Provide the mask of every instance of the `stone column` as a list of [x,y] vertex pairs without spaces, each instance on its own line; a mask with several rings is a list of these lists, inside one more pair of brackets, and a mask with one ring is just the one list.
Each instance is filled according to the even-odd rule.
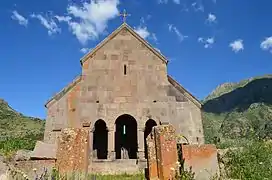
[[89,151],[90,149],[89,154],[90,152],[89,156],[91,162],[94,158],[93,155],[93,130],[91,130],[89,134]]
[[116,159],[115,158],[115,129],[109,129],[108,134],[108,155],[107,159],[112,160]]
[[137,135],[138,137],[138,158],[142,160],[145,159],[144,152],[144,128],[139,128],[138,131]]

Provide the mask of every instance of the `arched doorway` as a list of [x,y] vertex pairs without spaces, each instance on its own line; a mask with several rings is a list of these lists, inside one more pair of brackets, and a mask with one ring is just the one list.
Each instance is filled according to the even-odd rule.
[[108,151],[107,152],[108,146],[108,132],[106,124],[104,120],[98,119],[100,120],[97,120],[94,126],[93,139],[93,150],[96,150],[97,152],[97,159],[107,159],[107,155]]
[[138,144],[137,137],[137,122],[134,117],[133,117],[129,115],[125,114],[120,116],[116,119],[115,126],[116,126],[115,137],[115,145],[116,159],[121,159],[126,158],[133,159],[137,159]]
[[152,119],[148,119],[150,120],[146,121],[145,126],[144,137],[145,151],[145,157],[147,160],[147,143],[146,139],[149,134],[151,133],[152,129],[152,127],[157,126],[157,123]]

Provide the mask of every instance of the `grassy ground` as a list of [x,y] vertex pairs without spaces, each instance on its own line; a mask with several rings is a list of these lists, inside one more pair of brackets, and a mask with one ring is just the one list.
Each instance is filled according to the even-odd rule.
[[123,174],[119,175],[89,175],[89,178],[87,179],[92,180],[144,180],[145,178],[143,174],[127,175],[129,174]]
[[[144,173],[139,172],[138,174],[121,174],[111,175],[93,174],[88,174],[87,179],[90,180],[144,180],[145,178]],[[50,173],[52,177],[55,177],[52,179],[59,180],[63,179],[67,180],[71,180],[84,179],[86,178],[84,174],[78,173],[75,172],[75,173],[63,175],[60,175],[56,169],[53,169],[52,173]],[[47,176],[48,178],[50,177],[48,176]]]

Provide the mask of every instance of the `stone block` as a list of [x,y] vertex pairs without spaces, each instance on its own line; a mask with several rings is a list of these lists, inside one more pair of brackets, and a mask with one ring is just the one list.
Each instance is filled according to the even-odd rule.
[[158,177],[158,168],[156,152],[154,133],[152,131],[149,136],[148,136],[146,141],[147,143],[148,152],[147,150],[148,156],[147,162],[148,164],[148,176],[150,180],[157,179]]
[[17,161],[25,161],[30,160],[32,151],[26,150],[25,150],[21,149],[23,150],[18,150],[15,155],[14,160]]
[[89,66],[89,64],[90,60],[86,60],[83,64],[83,70],[88,70]]
[[84,122],[83,120],[82,126],[85,127],[90,127],[90,122]]
[[183,145],[182,148],[182,156],[185,161],[184,164],[185,169],[188,170],[192,167],[192,170],[195,174],[195,179],[198,180],[208,180],[215,177],[219,177],[219,168],[217,156],[217,149],[215,145],[210,144],[206,144],[204,145]]
[[[36,179],[36,175],[40,175],[44,173],[45,173],[46,170],[50,178],[53,169],[55,166],[55,160],[30,160],[26,161],[17,161],[17,162],[13,164],[9,164],[9,165],[12,169],[16,169],[21,171],[25,173],[29,178],[29,179],[33,180]],[[19,178],[20,180],[23,178]],[[34,170],[35,168],[35,172]],[[1,180],[1,177],[0,179]]]
[[79,95],[80,87],[78,83],[68,94],[67,100],[67,104],[68,108],[67,106],[68,111],[67,116],[68,114],[68,127],[75,127],[77,123],[76,121],[77,115],[78,114],[76,114],[78,110],[77,109],[77,100]]
[[154,127],[155,135],[156,147],[158,163],[158,171],[159,179],[164,180],[166,180],[174,178],[178,170],[178,156],[176,138],[175,128],[171,125],[160,125]]
[[54,123],[52,129],[52,131],[57,132],[61,131],[62,127],[63,129],[64,124],[60,124]]
[[149,177],[150,179],[154,179],[167,180],[175,178],[176,173],[178,173],[178,156],[176,138],[175,130],[173,126],[168,124],[169,125],[161,125],[153,127],[152,131],[148,137],[147,136],[148,158],[148,171]]
[[57,166],[61,174],[67,174],[76,172],[77,173],[86,173],[88,168],[89,152],[89,132],[87,129],[73,128],[67,128],[62,130],[62,132],[58,140],[57,159]]
[[115,98],[114,99],[114,103],[125,103],[126,102],[126,98],[124,97],[117,97]]
[[56,148],[57,150],[56,144],[53,144],[45,143],[41,141],[37,141],[35,147],[30,156],[31,159],[56,159]]

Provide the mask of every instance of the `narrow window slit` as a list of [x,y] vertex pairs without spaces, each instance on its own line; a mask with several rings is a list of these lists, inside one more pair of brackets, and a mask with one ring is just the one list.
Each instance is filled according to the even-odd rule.
[[127,67],[128,66],[124,65],[124,75],[128,74],[127,73]]

